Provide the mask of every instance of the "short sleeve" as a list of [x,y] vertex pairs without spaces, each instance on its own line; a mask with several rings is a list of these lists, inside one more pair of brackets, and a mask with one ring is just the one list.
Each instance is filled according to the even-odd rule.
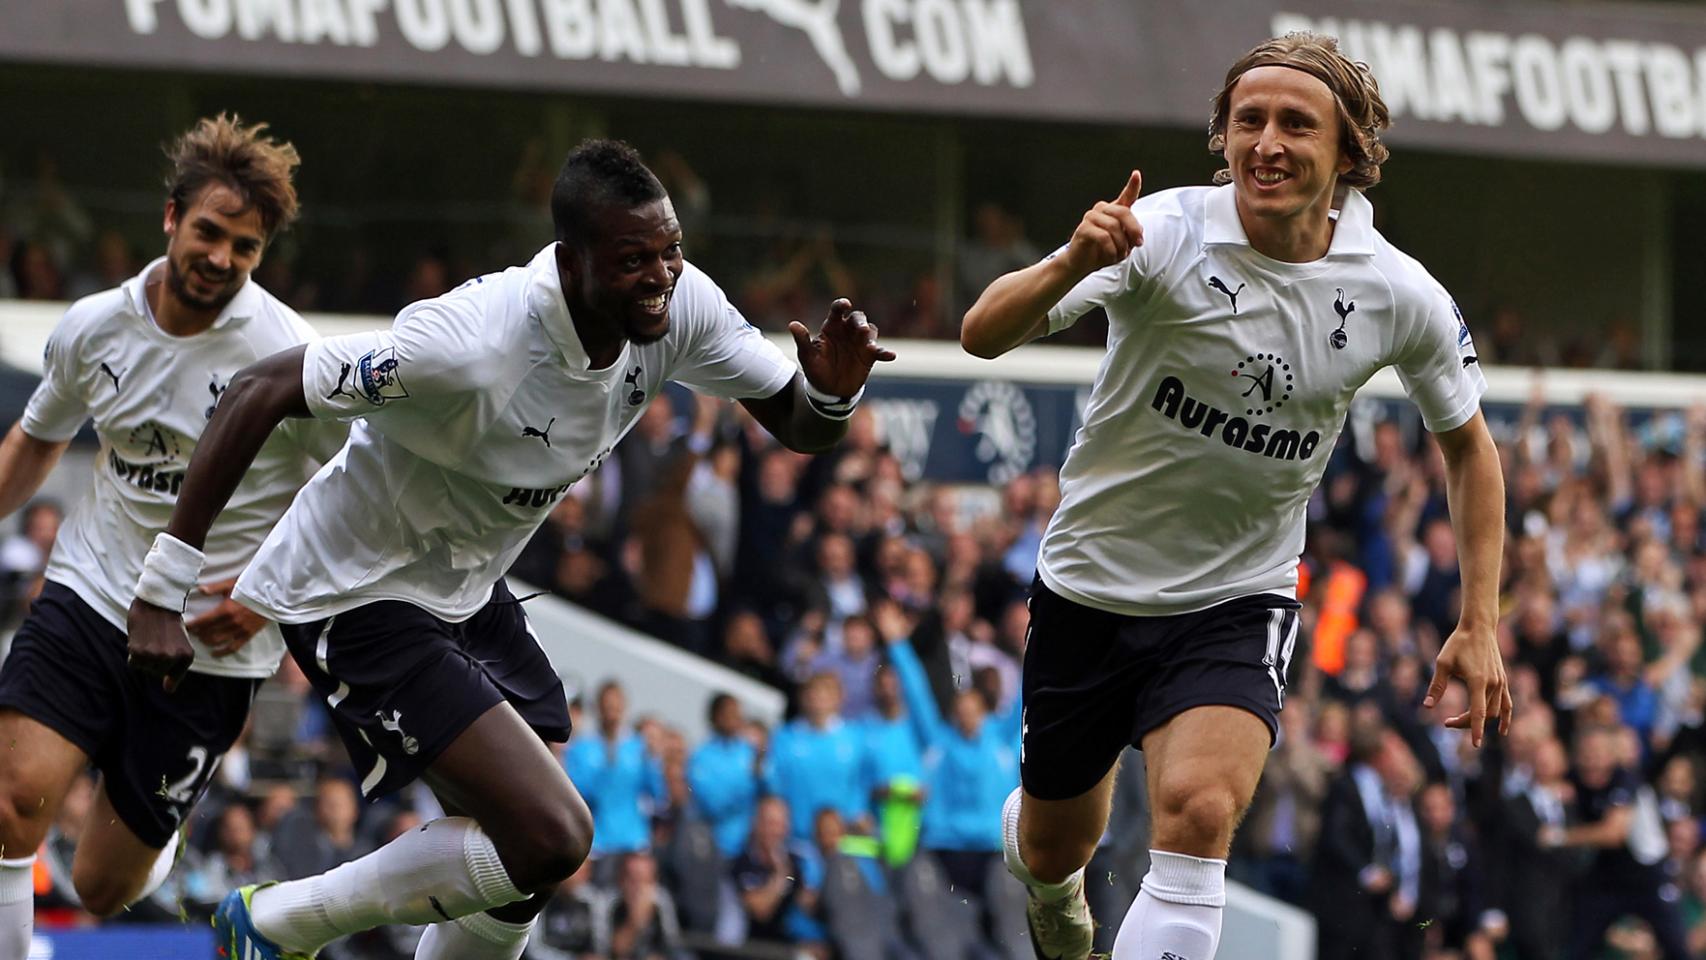
[[422,398],[462,392],[474,385],[478,376],[476,359],[483,353],[479,342],[477,306],[468,302],[439,300],[418,302],[405,310],[390,329],[325,338],[308,343],[304,359],[304,396],[311,413],[320,419],[349,420],[373,415],[381,409],[418,402]]
[[1420,412],[1428,430],[1435,433],[1452,430],[1469,421],[1477,410],[1486,386],[1468,327],[1455,303],[1442,288],[1432,284],[1424,295],[1416,323],[1405,349],[1395,363],[1403,388]]
[[71,440],[89,416],[89,410],[76,374],[75,365],[79,354],[66,318],[58,324],[48,338],[43,357],[42,379],[32,394],[20,419],[20,426],[30,437],[49,442],[61,442]]
[[[1136,273],[1134,266],[1136,251],[1120,262],[1095,271],[1075,285],[1048,313],[1048,333],[1052,335],[1071,326],[1092,309],[1106,306],[1110,301],[1132,289]],[[1045,263],[1064,253],[1066,249],[1064,245],[1043,259]]]
[[703,393],[730,400],[771,397],[789,383],[797,372],[797,366],[738,312],[723,292],[707,275],[690,266],[679,279],[672,311],[689,332],[678,362],[669,377]]

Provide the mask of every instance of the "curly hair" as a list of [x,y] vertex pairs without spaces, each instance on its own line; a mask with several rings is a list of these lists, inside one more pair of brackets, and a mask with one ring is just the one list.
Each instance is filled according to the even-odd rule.
[[632,146],[619,140],[594,139],[581,144],[569,154],[553,187],[550,202],[556,241],[582,243],[592,239],[592,221],[597,211],[609,205],[631,208],[667,197],[665,189]]
[[300,208],[292,177],[301,160],[293,144],[264,136],[268,126],[264,122],[245,127],[237,116],[223,113],[216,117],[205,118],[164,148],[173,168],[166,180],[167,191],[180,217],[207,186],[216,183],[233,191],[243,202],[245,210],[252,208],[258,211],[267,237],[290,226],[298,217]]
[[[1341,133],[1341,149],[1354,165],[1338,178],[1341,184],[1364,190],[1381,181],[1381,165],[1390,154],[1379,137],[1391,124],[1390,113],[1380,94],[1376,80],[1366,63],[1350,60],[1340,52],[1336,37],[1301,30],[1262,42],[1234,63],[1226,75],[1224,86],[1214,98],[1208,145],[1210,153],[1223,153],[1233,89],[1241,76],[1253,68],[1279,65],[1304,72],[1322,81],[1333,94],[1338,108]],[[1215,174],[1214,183],[1230,183],[1231,171],[1222,169]]]

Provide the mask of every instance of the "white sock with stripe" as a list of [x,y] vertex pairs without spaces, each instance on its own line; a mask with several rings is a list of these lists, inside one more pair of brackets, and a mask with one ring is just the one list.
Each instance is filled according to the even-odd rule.
[[521,924],[500,921],[481,911],[452,921],[437,923],[427,929],[415,951],[414,960],[518,960],[525,949],[533,921]]
[[250,914],[256,930],[286,951],[309,954],[339,937],[387,924],[425,925],[469,915],[527,898],[511,881],[489,838],[470,817],[449,817],[432,821],[399,837],[374,852],[318,876],[267,887],[253,893]]
[[29,955],[33,929],[33,869],[36,857],[0,860],[0,958],[22,960]]

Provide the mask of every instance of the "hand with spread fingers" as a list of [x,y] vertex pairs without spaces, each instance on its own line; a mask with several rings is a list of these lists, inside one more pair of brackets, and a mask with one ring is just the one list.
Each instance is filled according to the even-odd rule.
[[879,361],[893,361],[897,355],[877,344],[878,327],[867,320],[863,312],[854,310],[849,300],[842,298],[834,301],[818,334],[813,337],[803,323],[794,320],[788,326],[797,346],[800,367],[809,384],[823,393],[844,398],[851,398],[863,387],[874,364]]
[[174,691],[194,661],[194,650],[188,639],[181,612],[160,607],[137,598],[131,605],[128,616],[128,664],[130,668],[146,676],[161,678],[164,689],[169,693]]
[[1075,230],[1063,255],[1076,274],[1085,276],[1097,270],[1123,261],[1132,250],[1143,244],[1143,230],[1131,209],[1141,195],[1142,185],[1141,171],[1133,170],[1121,191],[1113,201],[1098,201],[1083,217]]
[[1452,677],[1462,679],[1468,694],[1468,707],[1463,713],[1445,720],[1446,727],[1469,730],[1474,747],[1482,746],[1485,725],[1488,720],[1496,720],[1500,734],[1508,733],[1514,709],[1504,663],[1493,631],[1489,629],[1468,629],[1460,625],[1445,642],[1436,660],[1436,669],[1424,700],[1424,707],[1430,709],[1441,701]]
[[204,643],[214,657],[225,657],[240,650],[268,621],[230,597],[236,578],[223,581],[201,585],[200,590],[204,595],[224,597],[218,606],[188,622],[185,629]]

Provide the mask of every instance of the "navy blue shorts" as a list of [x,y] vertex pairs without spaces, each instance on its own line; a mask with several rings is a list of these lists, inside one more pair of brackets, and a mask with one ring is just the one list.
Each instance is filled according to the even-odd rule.
[[219,760],[241,733],[260,680],[187,673],[173,694],[165,692],[159,679],[146,677],[127,668],[127,637],[66,586],[49,581],[14,637],[9,655],[0,668],[0,707],[13,709],[57,732],[83,751],[103,776],[103,786],[121,820],[141,841],[157,849],[165,847],[209,783]]
[[1030,632],[1022,669],[1023,722],[1020,776],[1026,793],[1046,801],[1077,798],[1101,781],[1126,746],[1141,746],[1142,737],[1186,710],[1199,706],[1222,705],[1243,708],[1262,719],[1276,738],[1288,667],[1297,636],[1299,603],[1286,597],[1263,594],[1233,599],[1201,611],[1170,616],[1134,617],[1105,612],[1070,601],[1051,591],[1038,578],[1032,586]]
[[566,742],[571,731],[564,685],[533,634],[519,603],[500,579],[486,605],[466,621],[451,624],[406,601],[377,601],[314,623],[281,626],[288,649],[330,709],[337,730],[362,778],[361,791],[371,801],[411,783],[471,724],[497,704],[508,701],[545,742]]

